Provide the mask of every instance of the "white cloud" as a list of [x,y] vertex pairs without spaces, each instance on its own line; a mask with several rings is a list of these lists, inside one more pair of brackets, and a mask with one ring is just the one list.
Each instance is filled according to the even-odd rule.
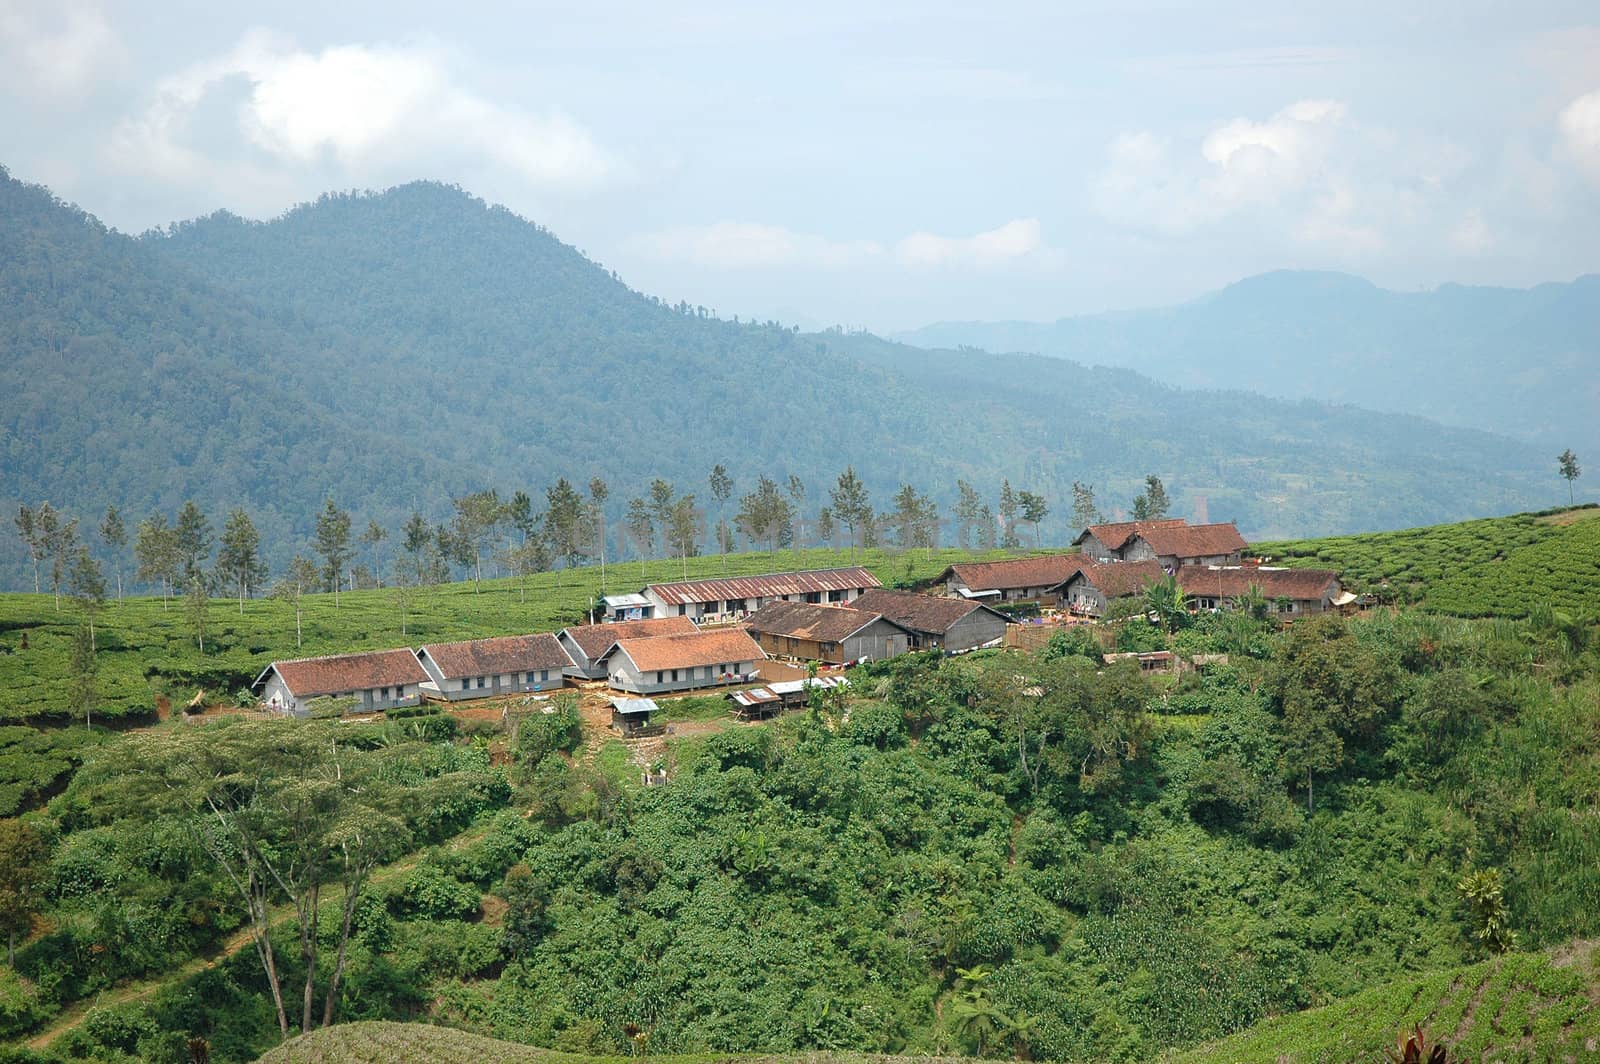
[[1044,244],[1038,219],[1015,219],[996,228],[966,237],[950,237],[919,231],[888,245],[872,240],[838,241],[773,225],[727,221],[704,226],[673,227],[632,240],[633,249],[660,259],[683,261],[716,268],[795,266],[838,268],[890,262],[908,268],[966,267],[984,269],[1029,262],[1052,266],[1060,261],[1060,253]]
[[163,81],[145,110],[118,127],[109,150],[118,166],[165,178],[227,187],[231,193],[241,184],[271,199],[309,174],[315,187],[343,181],[370,183],[408,179],[441,166],[489,169],[524,183],[579,188],[607,177],[614,165],[580,126],[558,113],[535,114],[492,104],[461,83],[442,54],[424,46],[345,45],[307,52],[272,34],[253,30],[227,55],[195,65]]
[[1148,132],[1126,133],[1114,139],[1090,192],[1100,214],[1130,229],[1179,236],[1227,224],[1255,226],[1270,236],[1286,237],[1293,243],[1351,257],[1371,255],[1390,245],[1396,232],[1433,225],[1441,233],[1449,225],[1437,215],[1442,206],[1442,192],[1469,164],[1466,155],[1450,143],[1425,135],[1402,135],[1354,120],[1345,104],[1337,100],[1311,99],[1295,102],[1263,120],[1239,117],[1216,125],[1194,140],[1177,146]]
[[884,253],[882,245],[869,241],[839,242],[773,225],[727,221],[704,226],[675,227],[645,236],[632,242],[636,248],[657,258],[684,261],[715,268],[731,268],[798,265],[834,267],[881,258]]
[[26,2],[0,2],[0,79],[15,91],[57,102],[72,102],[86,94],[110,70],[121,66],[126,57],[124,47],[102,11],[93,5],[69,0],[64,3]]
[[1600,89],[1573,99],[1558,115],[1558,124],[1564,150],[1589,177],[1600,184]]
[[1040,254],[1046,250],[1041,235],[1040,222],[1035,218],[1012,220],[999,227],[964,238],[945,237],[926,232],[918,232],[904,238],[895,245],[894,252],[896,260],[908,266],[939,267],[955,265],[971,265],[983,268],[997,266]]

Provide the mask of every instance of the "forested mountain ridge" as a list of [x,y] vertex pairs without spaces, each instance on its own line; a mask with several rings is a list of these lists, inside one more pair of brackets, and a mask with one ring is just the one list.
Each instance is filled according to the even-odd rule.
[[1429,417],[1448,424],[1478,427],[1555,447],[1595,448],[1600,442],[1594,411],[1600,408],[1600,273],[1522,290],[1448,284],[1427,292],[1396,292],[1347,274],[1313,271],[1277,271],[1244,279],[1206,296],[1174,307],[1062,318],[1054,322],[944,322],[900,334],[895,339],[927,347],[973,346],[990,351],[1033,352],[1109,366],[1129,368],[1184,387],[1236,386],[1282,398],[1313,398]]
[[[1005,477],[1051,501],[1043,539],[1066,538],[1071,482],[1093,482],[1108,512],[1125,505],[1147,472],[1162,475],[1182,514],[1204,495],[1214,518],[1234,518],[1248,534],[1300,535],[1433,522],[1547,502],[1544,453],[1493,436],[1321,404],[1272,402],[1242,392],[1189,393],[1122,371],[1092,370],[1055,360],[920,351],[864,335],[800,334],[777,325],[731,322],[642,295],[543,229],[448,186],[415,183],[378,194],[330,195],[264,224],[220,214],[131,240],[10,176],[0,179],[3,377],[0,401],[0,506],[49,501],[91,524],[109,503],[133,520],[195,497],[216,521],[232,505],[252,510],[274,568],[304,546],[323,496],[393,530],[414,509],[443,517],[452,496],[488,486],[539,493],[558,477],[608,479],[617,513],[656,476],[703,498],[710,465],[726,463],[741,493],[760,475],[802,478],[814,513],[840,469],[853,464],[880,506],[905,481],[949,507],[961,476],[991,498]],[[23,550],[13,536],[0,537],[0,580],[22,586]]]

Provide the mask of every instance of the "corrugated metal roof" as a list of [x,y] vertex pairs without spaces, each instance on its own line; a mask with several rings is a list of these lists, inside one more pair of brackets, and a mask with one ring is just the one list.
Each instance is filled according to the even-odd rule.
[[650,714],[657,711],[659,707],[651,698],[641,698],[614,697],[609,700],[617,712],[626,715]]
[[820,643],[840,643],[881,618],[879,614],[866,612],[841,605],[822,605],[776,600],[762,607],[743,622],[746,629],[754,633],[808,640]]
[[735,628],[704,630],[689,634],[619,640],[614,653],[625,653],[638,669],[645,672],[690,668],[709,665],[725,666],[767,660],[767,655],[744,630]]
[[881,587],[880,581],[862,566],[831,569],[787,572],[751,576],[682,581],[649,585],[645,590],[669,605],[772,597],[795,594]]
[[627,638],[640,638],[678,634],[690,634],[699,630],[694,622],[686,617],[672,616],[668,617],[568,627],[563,631],[591,662],[598,660],[620,640]]
[[421,648],[433,661],[445,678],[515,673],[533,670],[560,670],[573,666],[573,662],[554,634],[536,634],[427,645]]

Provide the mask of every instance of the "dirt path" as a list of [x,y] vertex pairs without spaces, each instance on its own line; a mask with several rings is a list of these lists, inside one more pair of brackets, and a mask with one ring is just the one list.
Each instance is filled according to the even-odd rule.
[[[29,1037],[25,1044],[32,1050],[46,1050],[51,1043],[81,1022],[89,1010],[97,1007],[122,1005],[148,999],[162,989],[181,983],[206,970],[213,968],[252,946],[253,934],[248,926],[225,939],[206,953],[196,956],[178,967],[158,975],[122,984],[96,994],[93,998],[80,1000],[64,1010],[44,1029]],[[421,861],[424,852],[419,850],[373,873],[368,886],[379,886],[390,882],[409,871]],[[449,849],[456,850],[485,836],[488,828],[470,828],[450,840]],[[293,905],[285,903],[273,907],[271,911],[273,922],[279,924],[293,916]],[[343,892],[336,889],[326,895],[328,901],[342,900]]]

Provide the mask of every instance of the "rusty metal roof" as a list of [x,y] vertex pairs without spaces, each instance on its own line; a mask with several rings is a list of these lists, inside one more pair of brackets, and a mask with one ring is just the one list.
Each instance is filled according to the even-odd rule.
[[773,597],[795,594],[874,588],[882,586],[880,581],[862,566],[840,568],[776,573],[753,576],[694,580],[649,585],[645,590],[669,605]]
[[[767,603],[743,622],[747,630],[758,633],[837,644],[883,618],[880,614],[838,605],[823,605],[786,601]],[[889,624],[900,627],[891,620]]]
[[958,563],[951,566],[940,577],[941,582],[951,573],[968,588],[974,590],[1006,590],[1036,588],[1049,588],[1060,584],[1084,566],[1092,563],[1092,559],[1078,553],[1026,557],[986,562]]
[[1200,558],[1232,554],[1246,549],[1247,544],[1234,525],[1229,522],[1204,525],[1185,525],[1168,528],[1148,528],[1137,531],[1135,537],[1144,540],[1158,557]]
[[432,659],[444,678],[493,675],[539,670],[560,670],[573,666],[574,662],[553,634],[541,633],[438,644],[424,645],[420,651]]
[[767,660],[767,655],[742,628],[725,628],[698,631],[690,634],[660,636],[618,641],[613,653],[625,653],[638,669],[645,672],[690,668],[708,665],[724,666]]
[[256,684],[263,682],[269,672],[276,670],[295,698],[311,697],[427,682],[430,678],[411,649],[395,649],[273,662],[258,678]]
[[572,626],[562,630],[591,662],[604,656],[619,640],[697,632],[698,628],[689,617],[671,616],[667,617],[599,624]]

